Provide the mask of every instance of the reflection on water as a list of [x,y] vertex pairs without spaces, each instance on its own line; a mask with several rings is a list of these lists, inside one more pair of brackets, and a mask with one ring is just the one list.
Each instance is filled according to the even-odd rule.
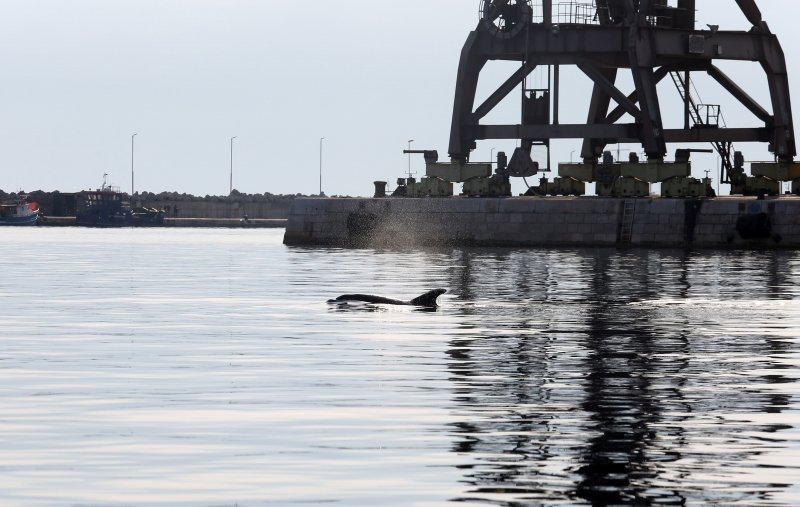
[[[649,504],[800,505],[800,419],[798,409],[800,362],[800,255],[789,252],[726,252],[469,249],[396,251],[284,248],[279,231],[35,229],[7,231],[0,252],[0,328],[5,336],[0,346],[0,486],[8,503],[31,505],[281,505],[328,503],[347,505],[566,505]],[[448,287],[436,312],[377,305],[337,306],[325,302],[342,293],[365,292],[407,300],[433,287]]]
[[[781,436],[798,422],[778,415],[796,406],[797,362],[797,341],[792,334],[798,323],[797,258],[794,254],[674,253],[640,251],[625,253],[610,251],[502,252],[491,255],[488,263],[466,251],[452,277],[469,302],[482,286],[511,302],[497,321],[482,318],[475,335],[452,340],[450,354],[456,401],[463,419],[452,425],[457,436],[453,451],[472,458],[464,476],[471,488],[459,497],[510,505],[518,503],[677,504],[704,502],[750,505],[773,502],[776,494],[797,485],[797,434]],[[466,304],[464,314],[472,323],[476,308]],[[499,277],[487,288],[488,278]]]

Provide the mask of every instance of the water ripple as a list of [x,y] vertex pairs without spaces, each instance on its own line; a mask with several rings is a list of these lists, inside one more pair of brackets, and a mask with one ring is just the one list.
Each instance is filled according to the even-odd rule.
[[[800,371],[800,256],[792,252],[720,252],[510,249],[354,250],[283,247],[279,231],[221,230],[100,230],[35,228],[7,231],[0,258],[0,323],[5,338],[0,346],[0,476],[5,502],[29,505],[282,505],[325,503],[349,505],[599,505],[652,504],[795,505],[800,503],[800,419],[797,415]],[[324,303],[341,293],[368,292],[408,299],[436,286],[449,288],[436,312],[376,305],[342,308]]]

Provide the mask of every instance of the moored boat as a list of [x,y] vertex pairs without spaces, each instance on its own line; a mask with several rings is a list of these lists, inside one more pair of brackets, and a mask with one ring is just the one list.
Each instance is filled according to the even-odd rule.
[[77,196],[76,209],[76,225],[80,226],[101,227],[150,226],[158,226],[163,225],[165,212],[147,208],[137,208],[132,210],[130,204],[124,199],[125,195],[120,192],[117,188],[104,185],[101,189],[78,192]]
[[39,209],[37,204],[33,202],[28,203],[23,198],[19,202],[11,204],[0,204],[0,225],[27,226],[35,225],[39,217]]

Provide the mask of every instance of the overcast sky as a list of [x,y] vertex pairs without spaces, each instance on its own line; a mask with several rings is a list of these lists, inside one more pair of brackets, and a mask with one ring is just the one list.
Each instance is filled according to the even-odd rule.
[[[319,189],[319,143],[323,136],[323,189],[327,195],[371,195],[373,180],[393,181],[407,171],[408,158],[401,153],[411,138],[415,148],[435,149],[446,159],[456,71],[461,47],[478,20],[478,0],[333,1],[225,0],[5,0],[0,29],[0,189],[77,191],[101,185],[104,172],[112,183],[130,192],[131,134],[137,133],[135,144],[136,190],[181,192],[218,195],[228,194],[231,136],[237,136],[234,146],[234,188],[246,193],[316,193]],[[800,88],[800,49],[797,21],[800,10],[797,0],[761,0],[760,9],[786,50],[795,105]],[[585,122],[590,83],[574,69],[563,69],[562,122]],[[698,0],[699,24],[719,24],[723,30],[749,28],[733,0]],[[755,125],[751,115],[726,97],[707,79],[697,81],[704,103],[722,103],[728,125]],[[721,65],[770,110],[766,82],[757,64]],[[484,72],[479,101],[517,67],[494,63]],[[676,93],[667,79],[662,84],[668,126],[682,126]],[[488,160],[491,148],[512,152],[515,142],[482,141],[471,159]],[[580,140],[556,142],[553,161],[577,158]],[[518,123],[516,101],[485,118],[487,123]],[[740,146],[749,160],[769,159],[765,145]],[[715,156],[696,157],[694,174],[713,168]],[[414,157],[412,170],[424,175],[423,160]],[[521,182],[515,182],[515,192],[524,190]],[[536,71],[531,80],[544,80]]]

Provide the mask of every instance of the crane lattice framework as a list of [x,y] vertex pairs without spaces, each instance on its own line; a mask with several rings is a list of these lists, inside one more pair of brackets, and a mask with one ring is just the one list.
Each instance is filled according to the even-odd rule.
[[[583,139],[582,157],[586,163],[595,163],[609,143],[640,143],[649,160],[664,160],[668,143],[706,142],[729,147],[731,142],[765,142],[780,162],[791,162],[796,154],[787,70],[781,45],[764,20],[754,0],[734,0],[753,27],[748,31],[723,31],[712,25],[706,30],[695,30],[696,0],[677,0],[677,6],[670,6],[666,0],[597,0],[591,3],[541,1],[537,13],[529,0],[482,0],[478,27],[469,35],[461,53],[448,154],[454,162],[466,163],[478,139],[519,139],[529,152],[532,144],[553,139]],[[697,121],[697,106],[690,93],[690,72],[705,71],[753,114],[758,121],[750,128],[727,128]],[[559,124],[559,65],[576,65],[594,84],[586,124]],[[522,122],[516,125],[484,125],[480,122],[538,66],[553,66],[553,82],[544,95],[533,93],[523,97]],[[771,113],[714,64],[719,60],[759,62],[767,78],[772,105]],[[669,75],[684,89],[685,120],[682,128],[665,128],[656,84]],[[486,63],[493,60],[519,61],[521,67],[481,104],[475,104],[479,76]],[[614,85],[622,69],[630,70],[636,89],[628,95]],[[633,123],[618,123],[627,114],[634,118]],[[714,9],[726,8],[720,0],[714,0]]]

